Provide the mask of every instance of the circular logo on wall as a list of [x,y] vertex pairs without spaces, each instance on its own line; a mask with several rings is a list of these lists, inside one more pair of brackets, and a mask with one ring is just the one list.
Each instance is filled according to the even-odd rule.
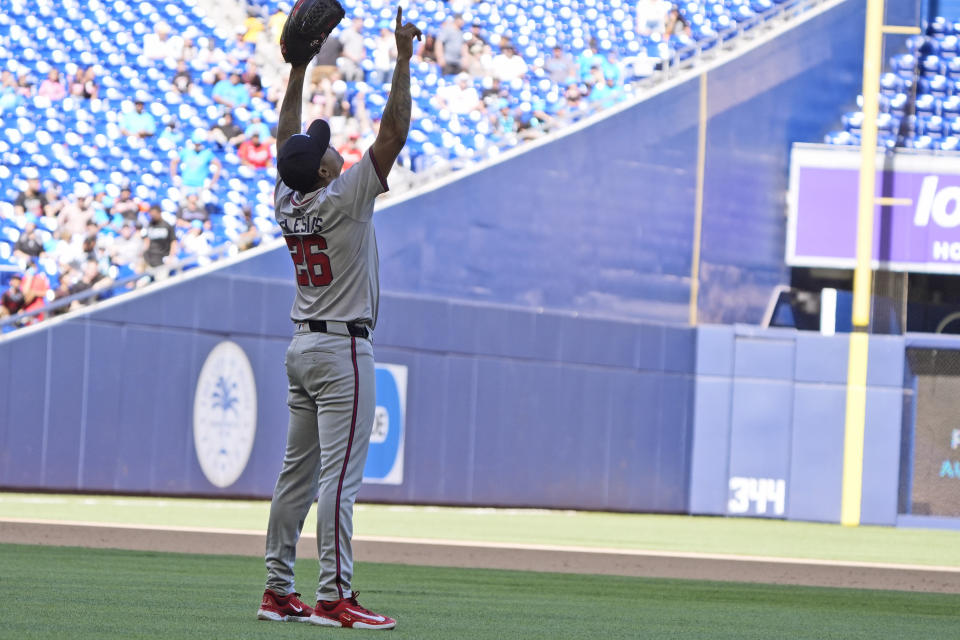
[[232,485],[241,475],[247,464],[254,442],[257,414],[256,386],[252,367],[243,349],[233,342],[225,341],[218,344],[208,355],[197,381],[194,403],[194,441],[197,457],[204,475],[213,485],[222,488]]

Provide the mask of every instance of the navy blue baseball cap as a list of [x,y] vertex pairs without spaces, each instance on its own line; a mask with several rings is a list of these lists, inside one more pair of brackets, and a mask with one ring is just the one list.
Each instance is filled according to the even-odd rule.
[[306,134],[296,134],[290,137],[278,151],[277,168],[282,180],[289,188],[302,193],[310,192],[315,189],[319,179],[318,173],[322,159],[330,143],[331,132],[328,123],[320,118],[312,122],[308,129]]

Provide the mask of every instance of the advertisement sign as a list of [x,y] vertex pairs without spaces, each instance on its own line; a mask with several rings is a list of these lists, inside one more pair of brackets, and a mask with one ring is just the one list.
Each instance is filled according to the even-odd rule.
[[375,416],[363,478],[364,483],[400,485],[403,481],[403,466],[407,373],[406,366],[387,364],[376,364],[376,405]]
[[[878,157],[883,164],[876,177],[876,195],[894,199],[892,203],[875,208],[873,243],[873,269],[938,273],[960,273],[960,157],[903,152]],[[852,269],[855,265],[860,155],[858,149],[821,145],[795,145],[792,151],[788,209],[786,263],[792,266],[822,267]]]
[[908,349],[907,353],[910,369],[915,376],[915,415],[910,474],[910,498],[909,513],[917,515],[960,517],[960,421],[956,412],[957,398],[960,394],[960,351],[940,349]]

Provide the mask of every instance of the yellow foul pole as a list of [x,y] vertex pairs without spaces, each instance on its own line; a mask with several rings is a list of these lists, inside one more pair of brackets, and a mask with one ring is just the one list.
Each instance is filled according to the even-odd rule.
[[884,0],[867,0],[863,73],[863,122],[861,130],[861,162],[859,179],[857,241],[853,291],[852,330],[849,347],[841,511],[841,524],[856,527],[860,522],[865,421],[868,350],[868,330],[870,321],[873,237],[875,206],[878,98],[883,36]]

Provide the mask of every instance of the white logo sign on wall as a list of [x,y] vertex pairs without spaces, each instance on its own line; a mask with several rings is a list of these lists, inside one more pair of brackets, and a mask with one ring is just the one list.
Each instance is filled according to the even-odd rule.
[[196,454],[203,473],[214,486],[224,488],[234,484],[246,467],[255,439],[257,412],[257,394],[253,370],[243,349],[233,341],[222,341],[209,353],[198,378],[195,392],[193,429]]

